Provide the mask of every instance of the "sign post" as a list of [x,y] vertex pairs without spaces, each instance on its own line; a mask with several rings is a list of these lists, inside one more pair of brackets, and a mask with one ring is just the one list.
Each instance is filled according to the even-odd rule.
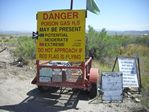
[[55,10],[57,11],[38,12],[37,15],[37,23],[38,39],[36,45],[36,59],[39,60],[50,60],[48,61],[55,60],[63,61],[80,62],[84,62],[85,60],[85,10]]

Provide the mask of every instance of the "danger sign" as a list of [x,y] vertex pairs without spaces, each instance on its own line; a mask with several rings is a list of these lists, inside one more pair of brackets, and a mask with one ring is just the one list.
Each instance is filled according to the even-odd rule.
[[84,61],[85,57],[85,10],[58,10],[58,11],[38,12],[37,15],[37,23],[38,39],[36,45],[36,59],[39,60],[59,60],[76,62],[77,61]]

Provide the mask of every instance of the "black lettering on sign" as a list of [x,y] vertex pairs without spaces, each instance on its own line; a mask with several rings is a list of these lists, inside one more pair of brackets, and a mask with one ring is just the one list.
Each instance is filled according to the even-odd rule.
[[47,59],[47,54],[39,54],[39,58],[42,59]]

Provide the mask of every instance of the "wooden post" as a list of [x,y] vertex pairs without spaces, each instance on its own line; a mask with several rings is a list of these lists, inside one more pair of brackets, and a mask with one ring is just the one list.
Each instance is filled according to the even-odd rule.
[[141,91],[142,85],[141,80],[140,67],[140,62],[139,57],[137,57],[137,60],[138,64],[137,62],[138,66],[137,64],[138,68],[138,74],[139,86],[139,94]]
[[112,72],[114,71],[116,64],[118,57],[116,57],[113,67]]

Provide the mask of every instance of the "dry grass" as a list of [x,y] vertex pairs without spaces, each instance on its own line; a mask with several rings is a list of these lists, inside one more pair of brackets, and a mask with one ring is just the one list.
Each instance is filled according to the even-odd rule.
[[141,45],[135,44],[132,44],[128,45],[128,46],[124,48],[125,47],[122,47],[119,49],[122,55],[131,56],[149,56],[149,47]]

